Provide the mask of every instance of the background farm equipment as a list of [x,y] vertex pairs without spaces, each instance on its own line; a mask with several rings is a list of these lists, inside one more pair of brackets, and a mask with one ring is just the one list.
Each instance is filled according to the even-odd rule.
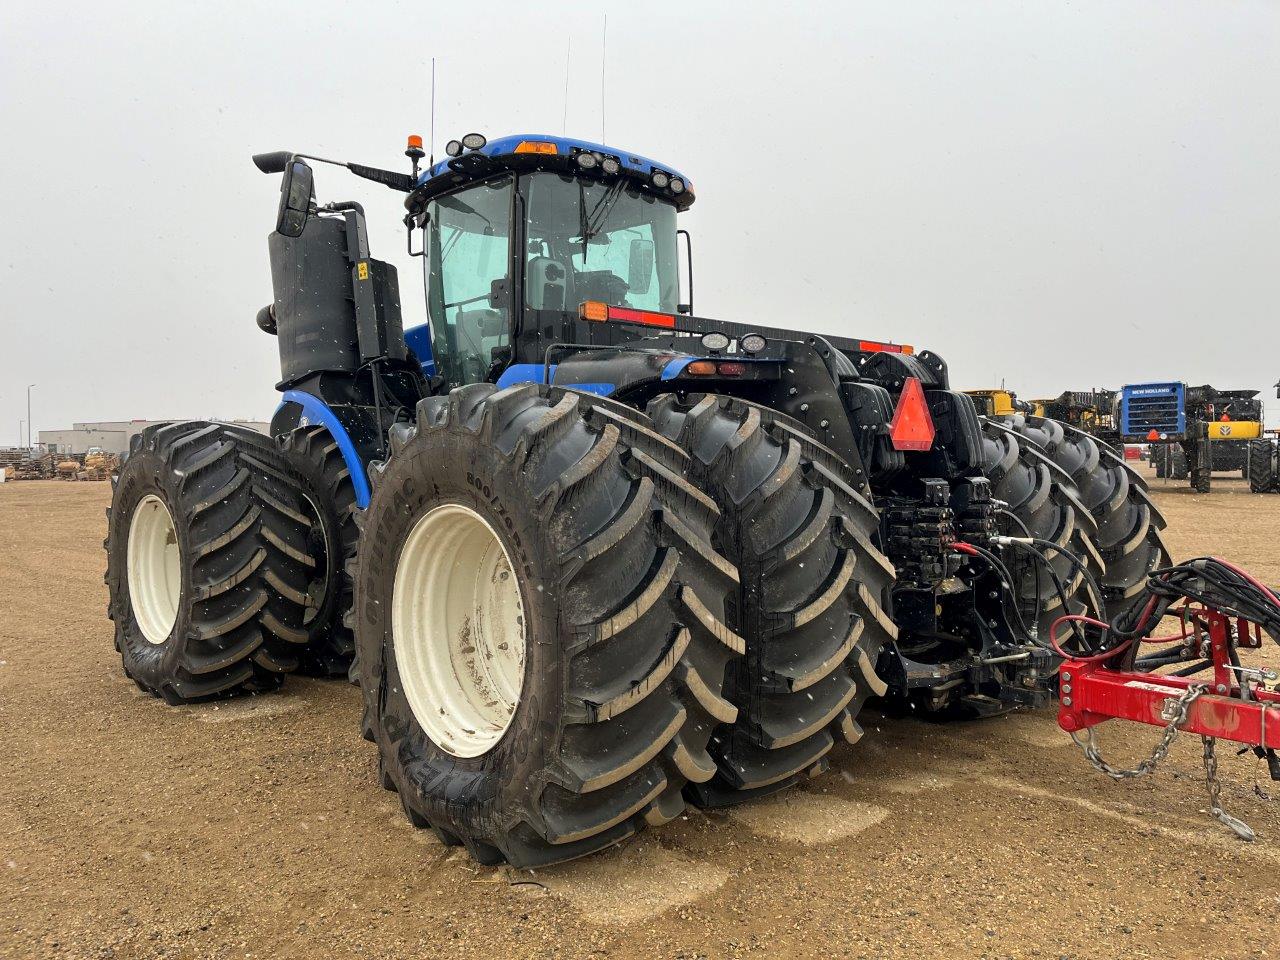
[[1125,385],[1120,392],[1120,430],[1123,441],[1149,443],[1158,478],[1189,479],[1196,492],[1210,492],[1212,472],[1236,472],[1251,479],[1251,486],[1257,493],[1273,487],[1274,471],[1253,462],[1250,443],[1262,437],[1263,407],[1256,390],[1218,390],[1210,386],[1190,387],[1183,383],[1166,382]]
[[[1265,430],[1258,439],[1249,442],[1247,450],[1247,473],[1252,491],[1260,493],[1280,492],[1280,442],[1277,438],[1278,430]],[[1280,399],[1280,382],[1274,386]]]
[[1018,413],[1037,414],[1041,412],[1034,402],[1019,400],[1014,392],[1003,388],[995,389],[968,390],[964,392],[972,399],[979,414],[986,417],[1001,417],[1013,415]]
[[1117,390],[1094,389],[1087,391],[1067,391],[1056,397],[1032,401],[1038,414],[1068,424],[1089,434],[1101,443],[1105,443],[1120,453],[1123,446],[1116,418]]
[[1048,627],[1063,614],[1120,617],[1141,597],[1149,571],[1166,561],[1160,514],[1125,461],[1079,428],[1019,412],[981,417],[971,397],[951,389],[946,361],[907,345],[711,319],[693,313],[690,243],[678,244],[677,216],[695,200],[691,182],[669,166],[597,143],[535,135],[488,140],[471,133],[423,172],[421,142],[410,138],[411,175],[342,163],[354,174],[404,193],[410,255],[423,258],[428,323],[404,329],[396,268],[370,256],[363,205],[314,200],[312,158],[285,152],[254,157],[262,172],[283,174],[276,229],[268,240],[275,297],[256,324],[277,338],[282,374],[271,439],[226,424],[195,422],[151,427],[136,438],[115,488],[107,550],[111,611],[126,672],[142,687],[174,703],[275,686],[289,670],[350,675],[363,688],[363,734],[377,746],[382,784],[398,793],[409,820],[484,861],[534,865],[589,853],[698,805],[738,803],[823,772],[834,743],[859,741],[859,710],[873,696],[932,713],[989,714],[1052,697],[1058,661]]
[[1067,391],[1054,398],[1022,400],[1011,390],[1001,389],[966,390],[983,416],[1000,418],[1022,414],[1054,420],[1087,434],[1121,454],[1123,449],[1115,419],[1115,409],[1118,393],[1111,390]]

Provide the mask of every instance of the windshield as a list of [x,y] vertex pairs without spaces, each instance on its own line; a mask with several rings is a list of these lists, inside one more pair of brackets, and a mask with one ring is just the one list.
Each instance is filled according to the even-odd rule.
[[425,241],[429,278],[427,283],[433,354],[439,371],[450,387],[487,380],[492,363],[505,358],[510,326],[510,235],[513,177],[505,176],[432,201],[429,205]]
[[627,180],[587,181],[543,171],[523,180],[528,212],[525,294],[528,308],[574,312],[583,301],[594,300],[614,305],[675,314],[677,308],[678,288],[676,233],[676,211],[673,205],[637,190]]

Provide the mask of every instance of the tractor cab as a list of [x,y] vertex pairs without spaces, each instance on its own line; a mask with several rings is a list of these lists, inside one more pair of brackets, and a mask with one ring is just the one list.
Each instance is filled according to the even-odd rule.
[[693,192],[683,175],[651,160],[599,144],[541,136],[513,136],[490,142],[476,133],[449,145],[450,157],[424,172],[407,199],[408,223],[422,234],[416,254],[426,258],[427,305],[435,370],[449,387],[492,379],[515,360],[533,361],[550,342],[567,340],[584,302],[674,316],[682,310],[675,215],[693,202]]

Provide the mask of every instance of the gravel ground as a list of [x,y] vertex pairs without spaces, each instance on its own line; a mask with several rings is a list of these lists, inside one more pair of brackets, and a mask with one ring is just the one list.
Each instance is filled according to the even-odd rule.
[[[1275,955],[1280,861],[1280,807],[1253,794],[1257,763],[1223,750],[1226,806],[1256,827],[1260,840],[1244,845],[1207,818],[1197,739],[1185,738],[1153,778],[1116,784],[1090,770],[1048,710],[950,726],[869,717],[863,743],[835,753],[832,773],[780,798],[725,812],[696,813],[601,856],[537,873],[483,868],[408,825],[394,796],[376,786],[374,749],[358,736],[357,690],[342,683],[291,679],[281,694],[175,710],[143,695],[121,674],[101,583],[108,484],[25,482],[0,487],[0,957],[438,957],[1045,957],[1223,957]],[[1280,496],[1249,496],[1240,481],[1217,481],[1210,497],[1153,479],[1176,557],[1215,552],[1242,562],[1271,583],[1280,582]],[[1107,753],[1129,763],[1150,750],[1154,729],[1112,725],[1100,731]],[[1280,667],[1274,647],[1264,661]]]

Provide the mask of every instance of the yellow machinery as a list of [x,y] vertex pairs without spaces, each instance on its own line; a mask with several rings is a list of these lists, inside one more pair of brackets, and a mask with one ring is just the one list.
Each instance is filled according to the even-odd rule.
[[1019,413],[1029,413],[1041,415],[1035,404],[1019,400],[1013,391],[1003,389],[965,390],[968,396],[972,397],[980,413],[989,417],[1001,417]]
[[1206,423],[1206,433],[1209,440],[1253,440],[1262,437],[1262,424],[1257,421],[1227,421],[1220,420]]

